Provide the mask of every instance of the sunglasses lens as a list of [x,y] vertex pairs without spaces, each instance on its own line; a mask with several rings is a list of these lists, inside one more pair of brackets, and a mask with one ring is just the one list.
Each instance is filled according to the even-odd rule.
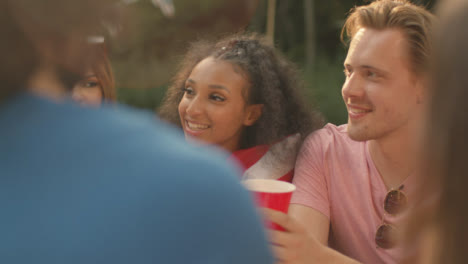
[[376,233],[375,240],[376,243],[378,247],[385,249],[391,248],[395,246],[397,238],[396,237],[396,229],[390,225],[388,224],[382,224],[378,229]]
[[391,190],[387,195],[384,202],[384,210],[388,213],[393,215],[401,212],[405,208],[407,203],[407,199],[404,193],[398,190]]

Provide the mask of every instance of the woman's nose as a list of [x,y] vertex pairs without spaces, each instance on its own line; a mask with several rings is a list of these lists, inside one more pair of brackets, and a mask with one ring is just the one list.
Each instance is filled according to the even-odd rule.
[[80,91],[80,89],[78,89],[74,88],[72,91],[71,95],[72,99],[79,102],[83,100],[83,95]]
[[192,115],[197,115],[202,113],[203,111],[203,103],[202,103],[200,98],[198,97],[196,97],[194,98],[188,102],[188,105],[186,110],[187,114]]

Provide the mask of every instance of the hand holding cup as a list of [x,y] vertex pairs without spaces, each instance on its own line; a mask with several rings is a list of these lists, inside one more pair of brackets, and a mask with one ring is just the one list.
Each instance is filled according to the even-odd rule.
[[[290,183],[282,181],[267,179],[251,179],[243,181],[244,186],[253,193],[256,202],[259,207],[269,208],[275,210],[285,213],[287,214],[292,194],[295,189],[294,185]],[[279,230],[284,230],[282,227],[274,223],[267,221],[266,226],[272,229]]]

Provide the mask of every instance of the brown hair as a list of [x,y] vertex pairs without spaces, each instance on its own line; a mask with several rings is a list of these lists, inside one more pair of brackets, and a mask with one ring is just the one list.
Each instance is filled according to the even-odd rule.
[[56,73],[66,86],[72,86],[78,79],[84,68],[85,63],[84,56],[91,51],[79,42],[93,32],[100,28],[104,19],[110,24],[117,18],[114,6],[115,0],[44,0],[40,1],[20,0],[1,0],[0,5],[0,34],[7,37],[0,41],[1,60],[0,65],[0,79],[2,83],[0,90],[0,102],[17,93],[26,89],[31,76],[41,63],[47,61],[48,65],[55,68]]
[[181,126],[178,110],[178,106],[184,94],[184,85],[193,68],[201,61],[206,58],[211,57],[229,62],[241,68],[247,75],[251,83],[246,96],[246,104],[263,104],[263,110],[261,116],[254,125],[245,128],[242,138],[240,148],[247,148],[263,144],[271,144],[287,136],[299,133],[303,138],[316,129],[322,126],[322,118],[318,111],[306,104],[303,93],[303,84],[295,66],[283,56],[261,36],[254,34],[239,34],[226,37],[215,42],[206,41],[204,40],[192,43],[171,86],[169,87],[164,100],[159,110],[159,117],[179,127]]
[[11,95],[24,89],[29,78],[38,65],[38,58],[34,47],[20,27],[12,13],[8,1],[0,1],[0,35],[4,36],[0,42],[1,61],[0,62],[0,79],[2,82],[0,90],[0,102],[1,102]]
[[369,28],[378,30],[393,29],[397,29],[402,31],[406,38],[409,46],[410,64],[414,73],[418,74],[426,72],[432,48],[432,35],[434,19],[434,15],[422,7],[413,4],[405,0],[378,0],[368,5],[356,7],[351,10],[342,30],[341,35],[342,42],[345,42],[345,35],[352,39],[357,32],[362,28]]
[[100,43],[96,44],[92,44],[92,54],[90,60],[91,69],[98,79],[102,89],[103,95],[103,100],[110,102],[115,102],[116,100],[115,82],[113,73],[110,61],[108,56],[107,49],[104,43]]
[[[416,209],[409,225],[407,236],[407,243],[411,244],[425,237],[428,232],[435,230],[437,245],[435,258],[431,263],[442,263],[459,264],[468,262],[468,252],[466,248],[468,233],[468,205],[467,200],[468,170],[466,165],[468,154],[468,142],[466,138],[468,134],[468,105],[465,100],[468,96],[468,75],[466,71],[468,36],[466,29],[468,22],[468,3],[463,1],[448,1],[443,6],[445,12],[441,17],[441,24],[434,42],[435,49],[434,54],[431,107],[428,116],[426,141],[421,177],[425,177],[418,197],[422,201],[426,201],[432,196],[440,194],[424,207]],[[426,248],[421,248],[421,254],[435,254]]]

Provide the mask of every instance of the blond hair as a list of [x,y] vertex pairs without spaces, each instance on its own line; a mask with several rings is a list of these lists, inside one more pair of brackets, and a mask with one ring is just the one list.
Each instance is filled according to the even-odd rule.
[[433,27],[435,16],[424,8],[411,3],[405,0],[378,0],[368,5],[356,7],[352,9],[342,29],[341,36],[342,41],[346,44],[345,35],[350,39],[362,28],[367,28],[379,30],[392,29],[398,29],[403,33],[408,43],[411,69],[414,73],[419,74],[427,71],[432,50],[432,39]]

